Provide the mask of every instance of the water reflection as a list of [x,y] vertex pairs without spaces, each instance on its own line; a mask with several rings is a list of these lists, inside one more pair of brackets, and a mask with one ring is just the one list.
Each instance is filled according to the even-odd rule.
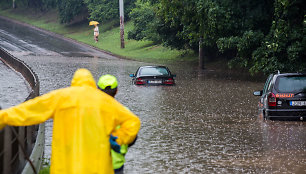
[[303,122],[277,122],[267,121],[262,123],[263,134],[264,134],[263,138],[265,146],[264,150],[281,150],[285,149],[288,150],[305,150],[306,144],[305,140],[304,139],[306,134],[305,133],[303,127],[304,129],[305,123]]

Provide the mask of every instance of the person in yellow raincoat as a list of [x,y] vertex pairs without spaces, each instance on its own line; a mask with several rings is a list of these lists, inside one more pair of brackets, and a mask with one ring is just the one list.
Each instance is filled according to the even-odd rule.
[[[71,87],[55,90],[41,96],[35,98],[13,107],[0,111],[0,125],[4,124],[14,126],[26,126],[41,123],[53,117],[53,135],[50,174],[110,174],[114,173],[110,151],[110,145],[109,140],[112,132],[116,132],[111,135],[118,138],[115,140],[119,145],[132,143],[140,128],[140,122],[139,118],[109,95],[97,89],[93,75],[86,69],[78,69],[75,73],[71,83]],[[120,129],[116,130],[116,125],[121,125]]]
[[[113,166],[115,173],[116,174],[123,174],[124,172],[124,170],[125,156],[128,151],[128,148],[132,146],[135,142],[137,138],[137,136],[134,141],[132,143],[128,144],[121,144],[120,149],[111,149],[111,153]],[[118,86],[118,82],[116,77],[112,75],[108,74],[104,75],[102,75],[99,79],[97,85],[100,90],[113,97],[117,94]],[[117,125],[116,130],[119,129],[120,129],[121,125]]]

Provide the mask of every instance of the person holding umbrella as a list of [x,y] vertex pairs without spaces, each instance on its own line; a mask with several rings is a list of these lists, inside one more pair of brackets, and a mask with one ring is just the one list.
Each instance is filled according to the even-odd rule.
[[90,21],[89,25],[94,25],[95,26],[94,31],[94,39],[97,44],[98,41],[99,31],[99,27],[98,26],[99,22],[95,21]]

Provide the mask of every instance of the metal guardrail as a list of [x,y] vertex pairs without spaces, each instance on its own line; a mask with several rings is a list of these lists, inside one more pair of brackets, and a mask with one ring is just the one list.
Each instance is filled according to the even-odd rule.
[[[32,173],[34,173],[32,168],[27,167],[29,165],[24,154],[23,155],[22,146],[24,149],[26,154],[33,162],[37,172],[42,164],[43,159],[44,135],[44,122],[43,124],[31,126],[23,127],[11,127],[7,126],[2,130],[0,132],[0,173],[7,174]],[[32,90],[26,100],[33,98],[39,95],[39,83],[37,75],[35,74],[29,66],[22,61],[16,58],[0,47],[0,59],[7,65],[19,72],[20,72],[30,85]],[[17,134],[14,134],[15,131]],[[13,129],[16,131],[11,130]]]

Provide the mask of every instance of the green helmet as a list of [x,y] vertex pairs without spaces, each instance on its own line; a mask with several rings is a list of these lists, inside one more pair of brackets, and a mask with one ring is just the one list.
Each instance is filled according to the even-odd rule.
[[108,86],[110,86],[111,89],[113,89],[117,88],[118,84],[116,77],[112,75],[107,74],[102,76],[99,79],[98,84],[97,84],[99,88],[103,90]]

